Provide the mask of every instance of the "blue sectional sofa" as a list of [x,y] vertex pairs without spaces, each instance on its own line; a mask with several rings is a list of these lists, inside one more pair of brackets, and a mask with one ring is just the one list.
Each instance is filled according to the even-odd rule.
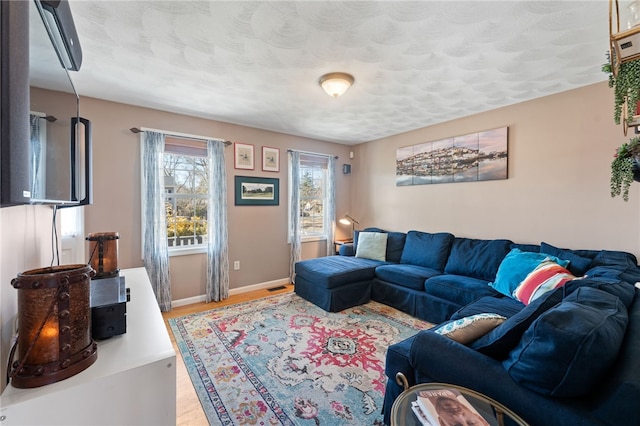
[[[375,300],[437,325],[389,347],[385,366],[388,379],[384,406],[385,420],[388,424],[392,403],[404,389],[394,379],[400,371],[411,385],[427,382],[451,383],[478,391],[506,405],[532,425],[636,425],[640,419],[640,290],[634,286],[640,279],[636,256],[622,251],[561,249],[548,244],[518,244],[506,239],[485,240],[457,237],[449,233],[391,232],[370,228],[356,234],[353,245],[343,245],[339,255],[301,261],[296,264],[295,292],[327,311],[337,311]],[[477,319],[489,313],[501,320],[489,330],[477,335]]]

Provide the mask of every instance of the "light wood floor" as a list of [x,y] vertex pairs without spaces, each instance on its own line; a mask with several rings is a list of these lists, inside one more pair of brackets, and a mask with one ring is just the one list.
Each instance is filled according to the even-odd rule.
[[174,318],[190,314],[213,309],[229,305],[258,299],[273,295],[285,293],[293,291],[293,285],[286,285],[284,289],[271,291],[265,289],[231,296],[226,300],[219,302],[203,303],[205,302],[175,308],[170,312],[162,314],[170,336],[173,345],[177,355],[176,360],[177,399],[176,406],[176,424],[179,426],[194,426],[207,425],[208,422],[192,384],[168,323],[168,319]]

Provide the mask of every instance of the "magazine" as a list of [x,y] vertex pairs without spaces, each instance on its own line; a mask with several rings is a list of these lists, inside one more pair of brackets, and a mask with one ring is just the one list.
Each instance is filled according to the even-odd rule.
[[490,406],[483,407],[482,414],[456,389],[442,388],[443,389],[425,390],[418,392],[417,400],[412,403],[412,409],[423,426],[456,426],[460,425],[469,426],[490,426],[497,425],[497,421]]

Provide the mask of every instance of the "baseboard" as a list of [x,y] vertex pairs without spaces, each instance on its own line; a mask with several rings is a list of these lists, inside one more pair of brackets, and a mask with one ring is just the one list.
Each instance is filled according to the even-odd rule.
[[[286,285],[290,283],[290,279],[288,278],[281,279],[265,282],[252,285],[235,288],[229,290],[229,295],[231,296],[248,292],[259,290],[266,289],[277,286]],[[205,295],[201,295],[193,297],[182,299],[172,301],[172,307],[178,307],[207,301]]]

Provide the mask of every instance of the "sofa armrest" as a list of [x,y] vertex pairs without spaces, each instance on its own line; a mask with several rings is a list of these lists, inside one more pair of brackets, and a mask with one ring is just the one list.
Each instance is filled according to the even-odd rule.
[[341,245],[339,251],[339,255],[346,256],[354,256],[355,254],[355,248],[353,243],[346,243]]
[[[410,350],[410,362],[414,369],[416,383],[438,382],[459,385],[479,392],[501,403],[519,415],[532,426],[549,424],[549,419],[554,419],[555,425],[568,425],[579,424],[585,420],[584,416],[593,410],[591,398],[568,400],[548,398],[529,390],[512,379],[500,362],[430,330],[423,330],[416,337]],[[600,424],[595,419],[593,424]],[[533,411],[530,407],[537,407]]]
[[[430,330],[422,330],[416,337],[411,347],[409,359],[417,377],[423,377],[438,382],[457,384],[482,392],[482,387],[488,384],[487,388],[495,388],[495,383],[487,383],[486,376],[495,377],[499,383],[506,382],[505,385],[517,386],[510,377],[499,361],[478,352],[447,337],[438,334]],[[479,372],[482,372],[481,377],[477,377]],[[418,384],[422,380],[416,380]]]

